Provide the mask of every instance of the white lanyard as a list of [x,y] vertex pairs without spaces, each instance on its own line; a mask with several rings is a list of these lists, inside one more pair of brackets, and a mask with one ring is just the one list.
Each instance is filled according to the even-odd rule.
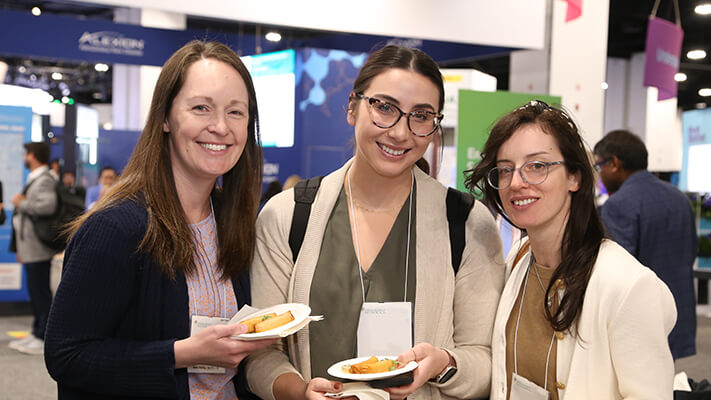
[[[515,330],[514,339],[514,373],[518,374],[517,371],[517,341],[520,318],[521,318],[521,313],[524,302],[527,285],[528,278],[532,264],[535,261],[532,253],[530,260],[527,270],[524,282],[522,295],[521,300],[519,307]],[[545,372],[544,389],[547,390],[549,363],[550,356],[555,337],[555,332],[554,332],[551,339],[548,350],[546,360]]]
[[[195,229],[197,232],[200,239],[196,238],[198,255],[197,260],[207,271],[210,267],[209,262],[209,256],[203,244],[202,237],[202,232],[200,231],[199,224],[195,224]],[[227,313],[226,290],[225,285],[222,281],[222,279],[218,279],[215,283],[216,291],[222,294],[221,298],[222,302],[218,307],[218,310],[221,310],[222,318],[228,318]],[[197,304],[197,300],[194,296],[190,296],[191,306],[194,314],[198,314]],[[216,226],[214,209],[212,199],[210,199],[211,212],[209,216],[214,226]]]
[[[363,278],[363,269],[361,263],[356,217],[353,205],[353,200],[350,176],[350,169],[349,169],[346,176],[348,186],[348,190],[350,210],[353,216],[353,224],[354,228],[353,230],[356,247],[356,253],[361,286],[363,303],[365,303],[365,294]],[[409,197],[409,207],[407,233],[407,242],[405,262],[406,269],[405,273],[404,294],[403,302],[407,302],[407,286],[409,266],[410,243],[411,235],[410,237],[412,206],[412,196],[414,185],[414,173],[411,169],[411,187]]]

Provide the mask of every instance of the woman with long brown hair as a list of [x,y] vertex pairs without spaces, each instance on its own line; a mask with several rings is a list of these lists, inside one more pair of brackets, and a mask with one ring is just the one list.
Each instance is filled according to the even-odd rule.
[[262,154],[258,132],[258,113],[253,83],[245,66],[231,49],[219,43],[192,41],[181,48],[166,62],[158,79],[146,126],[120,179],[91,210],[70,227],[71,238],[64,259],[63,275],[47,327],[45,357],[48,370],[58,384],[60,398],[206,398],[233,399],[244,392],[245,382],[238,383],[237,366],[246,355],[272,341],[244,342],[229,338],[246,330],[243,325],[223,325],[250,297],[248,272],[255,241],[255,222],[262,176]]
[[604,238],[604,230],[595,206],[593,168],[576,124],[565,111],[549,106],[541,101],[533,101],[504,116],[495,124],[485,145],[481,162],[468,173],[466,183],[469,190],[480,190],[489,206],[528,234],[519,247],[514,246],[507,259],[507,279],[495,319],[492,341],[492,376],[491,399],[671,399],[674,368],[666,338],[674,324],[676,312],[671,292],[652,271],[639,263],[618,244]]

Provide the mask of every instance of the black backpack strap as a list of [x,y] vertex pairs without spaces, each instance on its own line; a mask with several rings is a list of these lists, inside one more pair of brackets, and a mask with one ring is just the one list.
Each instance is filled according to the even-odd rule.
[[447,217],[449,228],[449,234],[451,249],[452,266],[456,275],[459,269],[465,244],[465,229],[466,221],[475,201],[474,197],[470,194],[459,191],[450,187],[448,190],[446,199]]
[[312,204],[318,191],[323,175],[306,180],[299,181],[294,187],[294,199],[295,203],[292,221],[289,236],[289,245],[291,249],[293,257],[293,262],[295,263],[299,253],[302,243],[304,239]]

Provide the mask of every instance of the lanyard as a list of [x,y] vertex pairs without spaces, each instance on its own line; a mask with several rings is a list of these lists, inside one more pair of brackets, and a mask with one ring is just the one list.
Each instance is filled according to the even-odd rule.
[[[524,302],[528,279],[531,267],[533,264],[534,258],[532,253],[530,260],[527,270],[524,282],[522,296],[521,301],[519,307],[514,336],[514,373],[518,374],[517,371],[517,342],[520,318],[521,318],[521,313]],[[544,390],[547,390],[549,363],[550,356],[555,337],[555,331],[551,338],[546,358],[544,387]]]
[[[199,227],[199,223],[194,225],[194,228],[197,233],[196,241],[197,243],[197,261],[205,271],[209,271],[211,267],[209,257],[203,244],[202,233]],[[218,279],[213,283],[216,287],[215,291],[222,294],[221,298],[222,302],[218,307],[223,318],[227,318],[227,314],[226,289],[225,285],[222,281],[222,279]],[[192,314],[198,315],[198,306],[196,296],[190,296],[191,305],[193,312]],[[214,209],[212,199],[210,199],[211,212],[209,217],[213,226],[216,226]]]
[[[365,303],[365,294],[362,267],[360,259],[360,253],[356,217],[353,205],[353,200],[350,176],[350,169],[349,169],[346,176],[348,187],[349,203],[350,211],[353,216],[353,224],[354,228],[353,230],[356,247],[356,253],[361,286],[363,303]],[[407,302],[407,286],[409,266],[410,243],[411,235],[410,237],[412,206],[412,196],[414,185],[414,173],[411,169],[411,187],[409,197],[409,207],[407,233],[407,242],[405,263],[406,269],[405,273],[404,296],[403,302]]]

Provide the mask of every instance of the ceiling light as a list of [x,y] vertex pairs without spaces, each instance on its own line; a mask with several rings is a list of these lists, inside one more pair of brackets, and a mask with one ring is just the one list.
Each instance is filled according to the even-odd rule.
[[707,104],[704,102],[699,102],[695,104],[695,108],[698,109],[703,109],[707,107]]
[[711,3],[702,3],[704,4],[700,4],[695,7],[695,13],[702,15],[707,15],[711,14]]
[[706,51],[700,49],[696,49],[694,50],[690,50],[687,54],[687,58],[693,60],[697,60],[704,59],[706,56]]
[[61,102],[65,104],[69,103],[69,97],[65,96],[64,95],[61,99]]
[[700,90],[699,88],[698,94],[703,97],[707,97],[711,96],[711,88],[701,88]]
[[53,72],[51,75],[52,79],[55,80],[61,80],[62,78],[62,74],[58,72]]
[[40,8],[36,6],[31,9],[31,13],[35,16],[37,16],[41,15],[42,12]]
[[603,90],[607,90],[609,86],[607,82],[602,82],[601,85],[601,89]]
[[686,74],[682,72],[679,72],[674,75],[675,82],[683,82],[687,80],[687,76]]
[[108,71],[109,67],[107,64],[101,63],[97,63],[94,67],[96,71],[100,72],[104,72]]
[[27,70],[27,68],[25,66],[21,65],[18,68],[18,70],[19,72],[24,74]]
[[269,41],[274,42],[278,42],[281,40],[282,36],[277,32],[275,32],[271,31],[273,32],[268,32],[265,36],[265,38]]

